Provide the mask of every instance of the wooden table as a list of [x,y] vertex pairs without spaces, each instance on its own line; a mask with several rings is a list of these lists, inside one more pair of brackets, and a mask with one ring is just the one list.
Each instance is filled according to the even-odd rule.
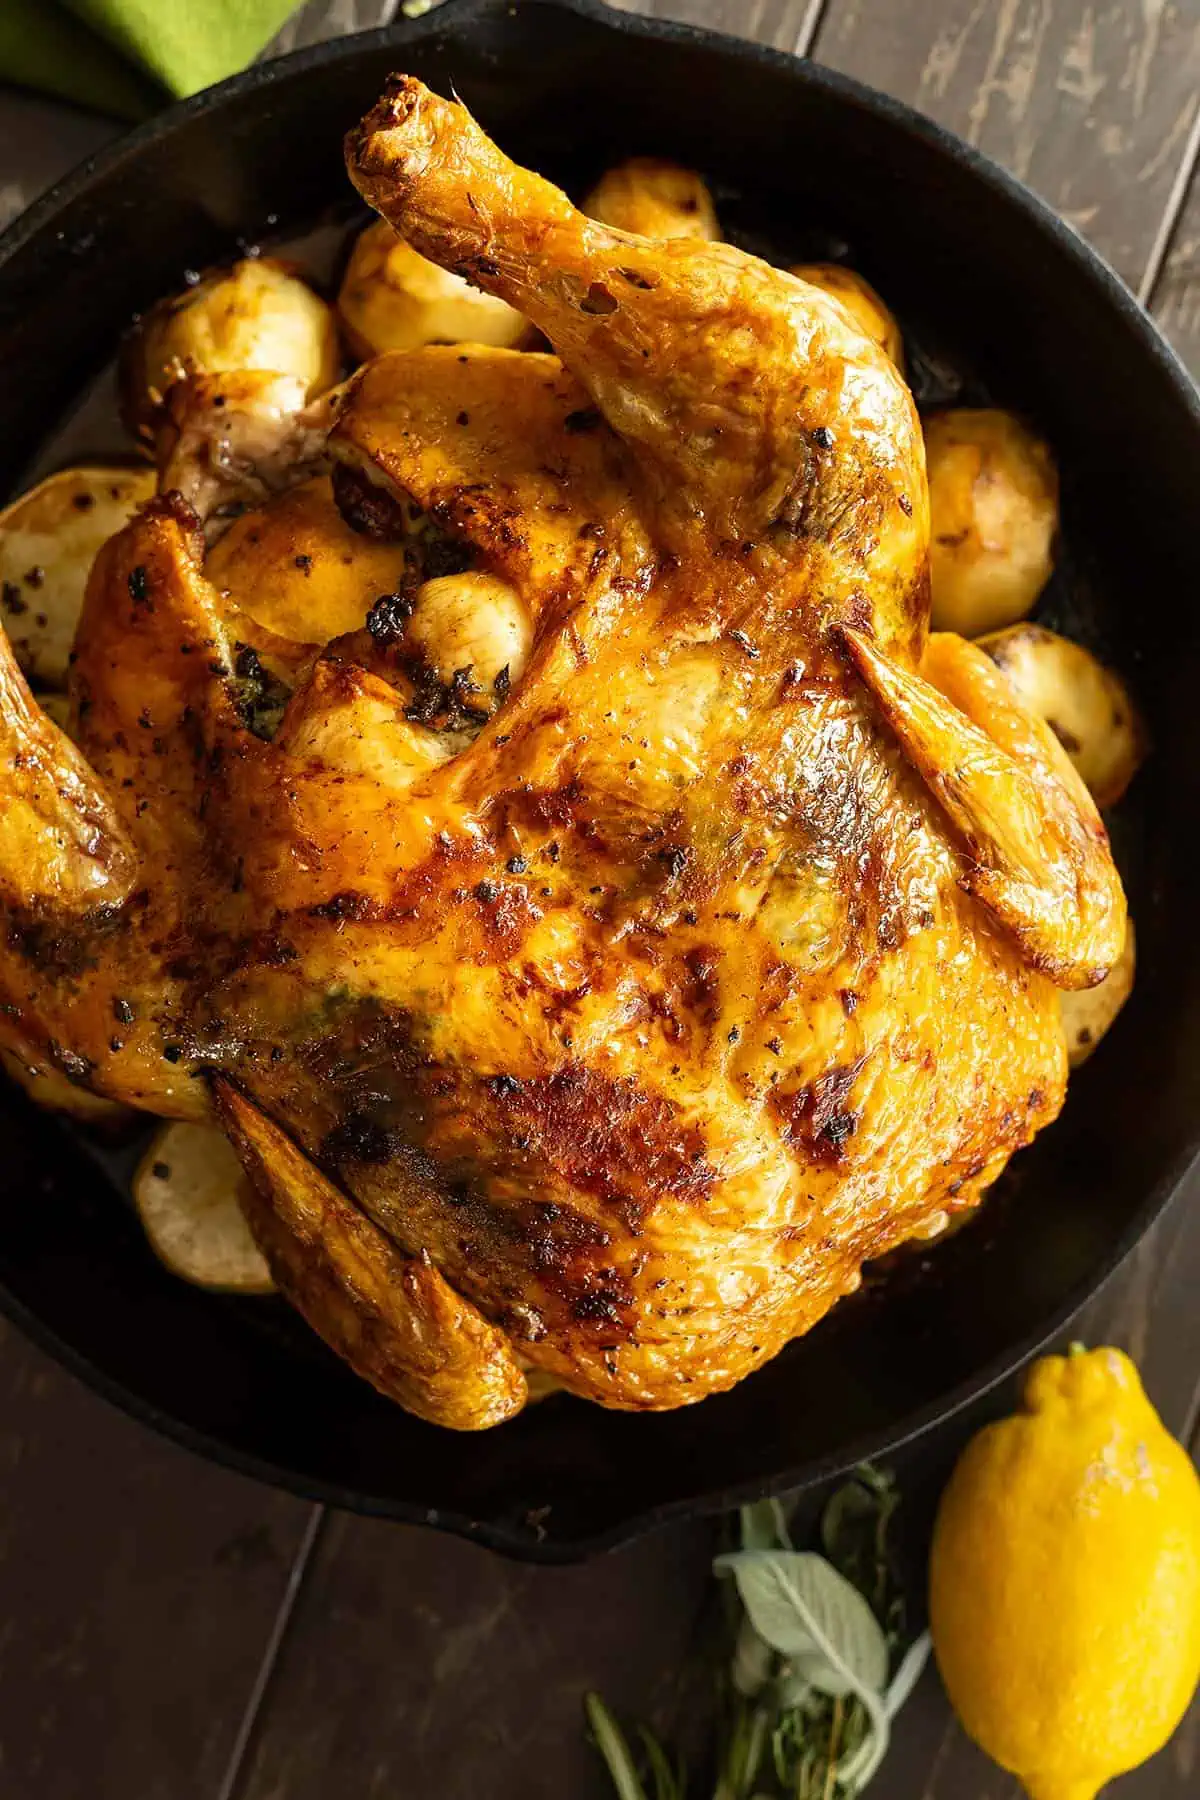
[[[36,1800],[599,1800],[609,1791],[580,1735],[579,1696],[590,1685],[668,1729],[695,1721],[702,1704],[686,1666],[706,1585],[707,1527],[671,1530],[585,1568],[531,1571],[445,1538],[326,1512],[199,1462],[114,1412],[4,1327],[0,1352],[0,1796]],[[743,33],[847,71],[922,108],[1007,164],[1042,193],[1113,261],[1194,367],[1200,365],[1200,0],[622,0],[628,6]],[[1129,1347],[1169,1425],[1195,1448],[1200,1372],[1200,1191],[1194,1182],[1076,1327],[1079,1336]],[[884,1800],[1015,1800],[1016,1787],[965,1743],[930,1672],[901,1720],[891,1757],[871,1793]],[[103,122],[11,94],[0,94],[0,215],[7,215],[108,133]],[[1114,1789],[1120,1800],[1173,1800],[1200,1790],[1200,1703],[1165,1752]],[[908,1531],[919,1553],[930,1496],[967,1428],[963,1424],[898,1463],[914,1502]],[[292,42],[375,20],[390,9],[368,0],[325,0],[288,31]]]

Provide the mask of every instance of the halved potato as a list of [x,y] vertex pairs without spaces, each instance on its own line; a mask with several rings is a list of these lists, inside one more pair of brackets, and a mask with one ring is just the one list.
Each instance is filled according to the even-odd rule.
[[336,383],[340,372],[340,352],[333,311],[285,262],[260,256],[246,259],[212,273],[184,292],[160,302],[145,315],[124,346],[121,375],[123,409],[128,427],[140,436],[152,435],[168,390],[184,376],[252,371],[290,375],[302,382],[305,398],[312,400]]
[[207,555],[206,574],[240,612],[271,633],[300,643],[324,645],[331,639],[361,628],[375,600],[398,590],[405,572],[407,552],[405,543],[381,543],[351,529],[336,506],[329,477],[319,475],[237,518]]
[[21,668],[34,683],[55,689],[65,687],[70,653],[91,565],[99,548],[128,522],[135,510],[155,493],[154,470],[88,466],[64,470],[50,477],[16,500],[0,516],[0,615]]
[[711,241],[720,240],[721,233],[713,200],[705,182],[696,171],[667,160],[635,156],[607,171],[582,203],[582,210],[600,223],[651,238],[686,238]]
[[1046,721],[1061,743],[1101,809],[1119,801],[1144,758],[1147,746],[1146,729],[1123,681],[1083,647],[1035,623],[1025,622],[980,639],[980,645],[1004,672],[1028,708]]
[[868,338],[877,343],[899,368],[904,366],[903,341],[898,323],[878,293],[865,278],[849,267],[832,263],[794,264],[790,273],[829,294],[841,303]]
[[931,513],[932,626],[972,638],[1014,623],[1029,614],[1051,573],[1058,522],[1058,478],[1050,449],[1010,413],[989,409],[953,409],[926,416],[924,430]]
[[246,1222],[240,1198],[247,1181],[241,1162],[224,1134],[212,1126],[175,1122],[160,1130],[139,1166],[133,1185],[134,1200],[152,1249],[172,1272],[199,1286],[229,1292],[262,1294],[274,1291],[275,1284]]
[[1093,988],[1060,992],[1061,1016],[1067,1042],[1068,1059],[1071,1067],[1077,1067],[1089,1057],[1113,1023],[1128,998],[1134,984],[1136,963],[1136,946],[1133,922],[1129,919],[1125,944],[1120,957],[1104,981]]
[[394,232],[385,220],[376,220],[355,241],[338,298],[338,312],[348,341],[355,354],[365,359],[386,351],[414,349],[427,344],[468,342],[513,349],[531,332],[526,318],[498,298],[478,291],[462,278],[428,261]]

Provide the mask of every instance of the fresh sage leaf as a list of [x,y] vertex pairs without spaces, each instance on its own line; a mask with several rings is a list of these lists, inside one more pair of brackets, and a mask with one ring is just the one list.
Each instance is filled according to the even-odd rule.
[[609,1771],[618,1800],[647,1800],[626,1739],[610,1710],[598,1694],[589,1691],[584,1700],[585,1715],[595,1743]]
[[791,1551],[752,1551],[721,1554],[713,1564],[717,1574],[732,1573],[753,1628],[764,1641],[785,1656],[804,1680],[832,1696],[861,1693],[865,1689],[880,1697],[887,1681],[888,1655],[884,1632],[862,1595],[819,1554]]
[[686,1800],[686,1782],[682,1766],[677,1769],[673,1768],[663,1748],[654,1733],[642,1725],[639,1731],[654,1784],[654,1800]]
[[928,1660],[931,1650],[931,1639],[929,1631],[924,1631],[911,1645],[902,1659],[885,1693],[884,1702],[889,1719],[894,1718],[906,1702],[920,1677]]

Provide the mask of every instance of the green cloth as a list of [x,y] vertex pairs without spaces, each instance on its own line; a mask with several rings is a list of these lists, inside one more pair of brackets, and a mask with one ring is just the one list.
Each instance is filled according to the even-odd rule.
[[298,0],[0,0],[0,78],[124,117],[144,116],[167,93],[181,98],[240,70],[260,52],[294,9]]
[[137,73],[106,43],[75,18],[48,0],[0,0],[0,79],[121,118],[132,119],[143,117],[162,101],[161,91]]

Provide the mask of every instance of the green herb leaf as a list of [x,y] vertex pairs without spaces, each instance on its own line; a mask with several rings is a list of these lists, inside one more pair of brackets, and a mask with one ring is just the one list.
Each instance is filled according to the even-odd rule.
[[931,1651],[931,1639],[929,1631],[924,1631],[911,1645],[902,1659],[885,1693],[884,1700],[889,1719],[894,1718],[910,1696],[925,1667]]
[[609,1771],[618,1800],[647,1800],[626,1739],[610,1710],[598,1694],[589,1691],[584,1700],[584,1712],[595,1743]]
[[758,1636],[786,1657],[808,1683],[833,1696],[870,1692],[878,1698],[887,1682],[888,1656],[884,1632],[862,1595],[822,1557],[808,1552],[752,1551],[727,1553],[714,1560],[717,1574],[733,1573],[744,1605]]
[[771,1497],[740,1509],[741,1545],[744,1550],[791,1548],[788,1513],[779,1498]]

